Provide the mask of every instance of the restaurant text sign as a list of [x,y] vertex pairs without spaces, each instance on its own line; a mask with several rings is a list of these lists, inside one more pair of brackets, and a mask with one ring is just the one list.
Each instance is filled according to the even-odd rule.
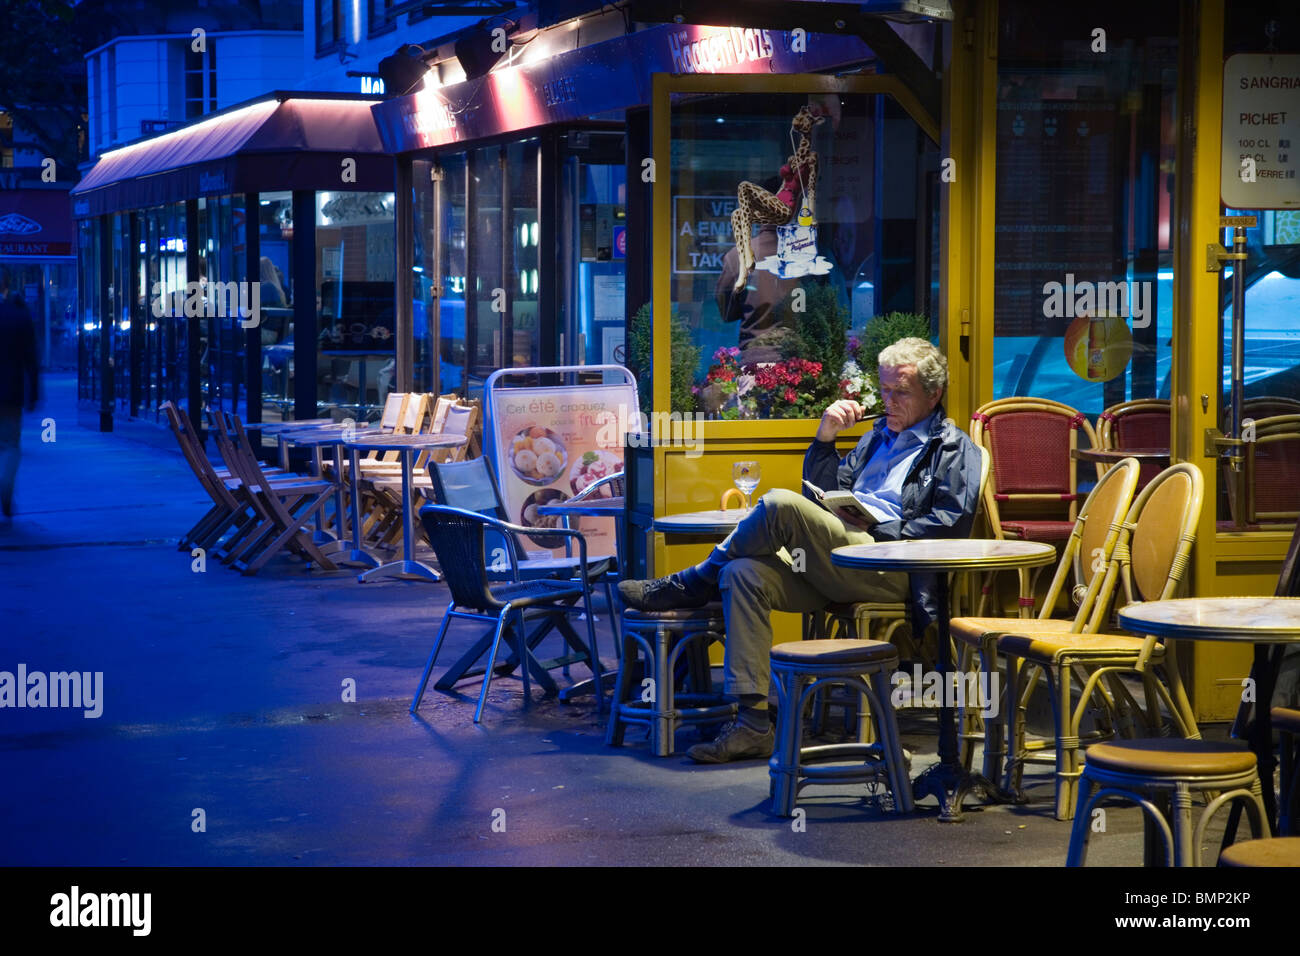
[[1240,54],[1229,57],[1224,65],[1223,130],[1221,157],[1221,199],[1227,207],[1237,209],[1300,209],[1300,55]]

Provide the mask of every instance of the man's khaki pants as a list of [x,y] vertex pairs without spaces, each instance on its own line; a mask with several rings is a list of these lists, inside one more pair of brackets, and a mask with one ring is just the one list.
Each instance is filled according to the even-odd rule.
[[831,602],[900,602],[910,597],[907,574],[843,568],[831,564],[831,551],[836,547],[873,543],[871,534],[846,527],[843,521],[800,494],[778,488],[764,495],[752,511],[719,546],[728,559],[719,576],[727,629],[724,670],[728,695],[769,694],[772,636],[771,611],[808,612],[820,610]]

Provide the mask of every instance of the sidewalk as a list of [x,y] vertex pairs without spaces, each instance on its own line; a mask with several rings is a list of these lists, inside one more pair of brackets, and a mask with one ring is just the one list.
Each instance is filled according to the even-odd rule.
[[[496,681],[481,726],[471,723],[477,682],[452,697],[430,689],[416,719],[406,711],[449,595],[444,586],[412,581],[357,582],[354,573],[309,571],[294,557],[277,558],[257,578],[245,578],[215,563],[197,574],[174,540],[206,507],[181,455],[76,426],[71,379],[50,376],[44,405],[26,421],[14,526],[0,533],[0,671],[103,671],[103,715],[89,720],[78,710],[0,708],[0,745],[6,770],[0,801],[0,864],[160,865],[430,864],[798,865],[1063,865],[1070,826],[1052,819],[1050,776],[1039,774],[1030,806],[977,808],[959,825],[940,824],[931,798],[909,818],[888,817],[847,790],[806,790],[804,831],[767,813],[768,775],[764,761],[717,767],[696,766],[682,756],[656,760],[634,731],[622,751],[606,748],[591,698],[567,706],[540,697],[525,711],[517,679]],[[1140,864],[1139,811],[1114,810],[1092,842],[1091,864]],[[934,758],[934,718],[904,711],[905,745],[914,751],[914,774]],[[473,630],[452,628],[438,671],[470,645]],[[42,444],[40,421],[54,418],[57,440]],[[355,679],[357,703],[341,702],[343,681]],[[600,645],[612,666],[613,644],[603,619]],[[192,830],[195,809],[205,812],[206,833]],[[504,810],[505,833],[492,829]]]

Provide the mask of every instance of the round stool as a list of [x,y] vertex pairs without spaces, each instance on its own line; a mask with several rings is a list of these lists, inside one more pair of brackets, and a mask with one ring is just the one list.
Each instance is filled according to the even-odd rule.
[[1278,833],[1282,835],[1300,835],[1300,710],[1282,707],[1276,707],[1271,710],[1272,727],[1280,733],[1280,778],[1281,786],[1278,803],[1279,813]]
[[[1106,798],[1118,798],[1138,805],[1145,812],[1149,825],[1162,836],[1167,866],[1200,866],[1200,846],[1208,823],[1222,806],[1240,798],[1244,803],[1254,837],[1260,837],[1265,831],[1266,814],[1254,754],[1238,745],[1193,739],[1165,739],[1117,740],[1093,745],[1085,753],[1085,765],[1079,781],[1079,805],[1074,817],[1066,866],[1085,865],[1093,808]],[[1205,792],[1209,803],[1192,829],[1191,791]],[[1167,816],[1151,797],[1170,799],[1172,809]]]
[[1279,837],[1251,840],[1237,843],[1223,850],[1219,859],[1219,867],[1300,867],[1300,837]]
[[[769,762],[773,813],[791,817],[799,791],[808,784],[879,782],[883,779],[892,795],[896,813],[912,812],[913,800],[890,696],[890,677],[898,662],[897,648],[886,642],[866,640],[811,640],[778,644],[771,649],[772,673],[778,696],[778,714],[774,754]],[[875,732],[875,743],[844,743],[803,748],[802,742],[804,704],[823,687],[848,684],[867,699]],[[827,761],[838,761],[837,766],[816,766]]]
[[[628,723],[649,726],[653,752],[658,756],[673,755],[676,730],[683,724],[721,722],[736,715],[737,703],[713,692],[707,651],[710,644],[723,639],[725,624],[721,602],[712,602],[702,607],[655,612],[626,609],[622,616],[622,644],[623,648],[606,735],[607,746],[621,746]],[[679,663],[685,672],[687,690],[677,690]],[[636,681],[638,672],[652,680],[648,687]]]

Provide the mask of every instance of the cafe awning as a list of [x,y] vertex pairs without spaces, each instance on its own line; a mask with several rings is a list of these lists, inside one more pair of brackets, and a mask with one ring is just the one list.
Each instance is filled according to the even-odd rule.
[[[79,218],[128,209],[148,207],[209,195],[290,190],[345,190],[390,191],[393,187],[393,159],[384,151],[370,108],[374,100],[279,93],[265,100],[235,107],[192,124],[103,154],[73,190],[73,215]],[[355,176],[345,174],[344,159],[355,159]]]

